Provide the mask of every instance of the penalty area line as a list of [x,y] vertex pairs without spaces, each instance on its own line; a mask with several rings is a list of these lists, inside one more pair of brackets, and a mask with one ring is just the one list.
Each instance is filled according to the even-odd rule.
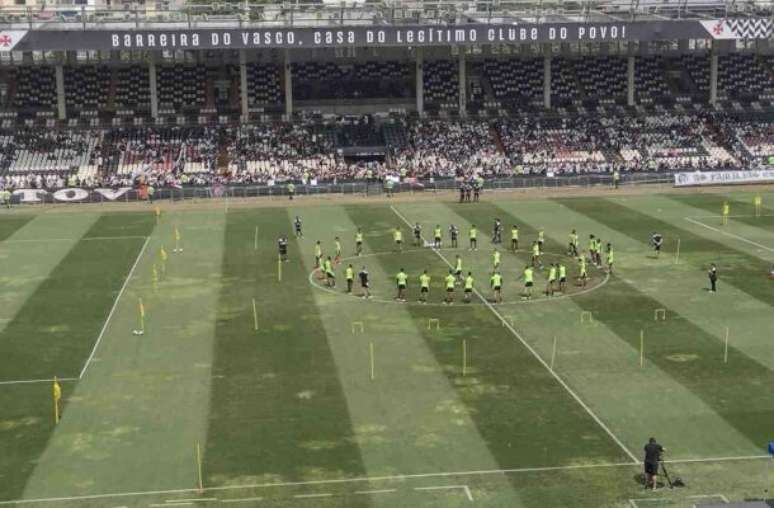
[[[503,326],[508,329],[511,333],[538,361],[576,401],[586,412],[608,435],[626,454],[636,464],[641,463],[637,458],[611,430],[564,380],[561,376],[559,376],[509,322],[475,287],[473,291],[476,295],[484,304],[500,321]],[[400,219],[410,227],[412,227],[412,223],[393,206],[391,204],[390,208]],[[445,264],[452,268],[454,267],[443,254],[437,251],[434,251]]]
[[690,217],[684,217],[684,219],[691,223],[705,228],[710,230],[749,244],[759,248],[770,252],[774,252],[774,248],[768,247],[743,237],[708,225],[701,222]]
[[80,373],[78,378],[81,379],[84,377],[86,371],[93,359],[99,345],[104,335],[112,317],[124,292],[136,269],[147,247],[151,237],[147,236],[142,246],[120,289],[108,314],[91,352]]

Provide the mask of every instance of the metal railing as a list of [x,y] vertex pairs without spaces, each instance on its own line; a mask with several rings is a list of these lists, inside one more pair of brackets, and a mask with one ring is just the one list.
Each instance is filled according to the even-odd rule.
[[746,2],[731,0],[613,0],[604,1],[584,0],[512,0],[504,1],[492,0],[469,2],[460,0],[448,1],[407,2],[386,0],[370,2],[348,0],[335,3],[256,3],[226,0],[205,5],[150,2],[142,5],[128,3],[123,6],[67,5],[44,5],[31,7],[9,6],[0,7],[0,27],[7,29],[57,29],[88,30],[145,28],[152,29],[232,28],[236,26],[255,28],[317,27],[332,28],[339,26],[376,25],[433,24],[453,25],[495,22],[503,23],[526,22],[534,23],[578,21],[615,21],[683,19],[750,15],[760,17],[771,16],[774,11],[774,0],[753,0]]
[[[414,183],[396,184],[389,192],[382,182],[357,181],[337,183],[323,183],[316,185],[296,185],[294,194],[299,197],[330,195],[373,197],[382,196],[388,193],[409,193],[418,194],[457,193],[459,184],[453,177]],[[152,201],[167,201],[178,202],[217,199],[243,199],[280,197],[288,199],[289,193],[286,185],[246,185],[189,186],[178,188],[159,188],[154,192]],[[483,192],[514,190],[539,191],[575,187],[613,186],[612,174],[587,174],[580,175],[552,177],[538,176],[518,176],[485,180]],[[33,201],[21,193],[12,195],[11,204],[36,205],[58,203],[99,203],[148,201],[147,194],[136,189],[127,189],[123,191],[100,192],[93,190],[68,188],[57,191],[37,191]],[[620,185],[672,185],[674,178],[672,173],[643,173],[621,174]]]

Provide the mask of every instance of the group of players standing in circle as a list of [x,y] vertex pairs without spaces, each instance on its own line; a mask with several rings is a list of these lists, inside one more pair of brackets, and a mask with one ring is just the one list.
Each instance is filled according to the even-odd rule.
[[[530,245],[531,263],[525,266],[518,278],[523,282],[522,300],[532,299],[536,270],[545,271],[546,284],[544,293],[548,298],[557,293],[566,293],[568,274],[567,266],[562,260],[543,265],[545,232],[542,227]],[[584,288],[589,280],[588,263],[612,273],[614,262],[614,252],[612,244],[608,242],[603,248],[603,241],[593,234],[589,235],[588,250],[581,251],[579,236],[574,228],[569,235],[567,255],[575,260],[578,269],[576,285]],[[470,302],[474,293],[483,299],[476,289],[472,271],[464,272],[462,259],[458,253],[452,262],[439,255],[450,267],[443,281],[445,291],[444,304],[454,304],[457,287],[462,287],[464,303]],[[501,272],[501,250],[497,247],[503,243],[504,225],[499,218],[494,220],[491,242],[493,246],[492,259],[492,269],[489,275],[489,284],[493,294],[492,303],[503,303],[502,291],[504,278]],[[336,287],[335,267],[342,261],[342,247],[339,237],[334,237],[334,255],[324,255],[321,242],[317,241],[314,246],[315,268],[330,289]],[[395,276],[397,293],[394,300],[405,302],[410,277],[402,267]],[[419,303],[427,303],[431,286],[431,277],[426,269],[417,278],[420,293],[418,299]],[[371,298],[370,287],[370,274],[364,264],[357,275],[362,290],[360,297]],[[432,231],[433,242],[425,245],[438,252],[443,248],[443,228],[437,224]],[[468,230],[468,251],[478,251],[478,228],[473,223]],[[347,294],[352,294],[356,275],[353,265],[349,264],[344,271]],[[447,229],[451,249],[459,249],[460,229],[451,223]],[[514,253],[519,251],[520,233],[518,226],[513,224],[510,233],[510,250]],[[395,253],[403,252],[403,234],[399,226],[392,231]],[[422,226],[416,222],[412,229],[414,247],[421,247],[425,243],[422,234]],[[355,233],[355,255],[360,256],[363,251],[363,232],[359,227]],[[295,231],[297,236],[302,236],[300,217],[295,218]]]

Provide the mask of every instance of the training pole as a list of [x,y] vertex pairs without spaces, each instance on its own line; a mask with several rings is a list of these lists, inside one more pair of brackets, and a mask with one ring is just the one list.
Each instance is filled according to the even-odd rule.
[[138,298],[138,306],[140,322],[140,330],[144,335],[145,327],[145,312],[143,303],[142,298]]
[[252,300],[252,306],[254,321],[254,330],[258,332],[258,319],[257,314],[256,301],[254,297]]
[[370,379],[373,381],[375,378],[374,352],[374,347],[373,342],[370,342],[369,346],[370,360]]
[[196,447],[197,466],[198,476],[198,487],[200,492],[204,490],[203,487],[202,464],[200,443],[197,440]]
[[728,357],[728,348],[729,336],[730,330],[729,332],[729,327],[726,327],[725,335],[724,348],[724,363],[727,363]]
[[642,329],[640,332],[640,367],[642,368],[644,364],[644,332]]
[[552,371],[554,370],[554,366],[557,347],[557,338],[558,337],[554,336],[553,341],[553,345],[550,364],[550,370]]
[[278,281],[281,282],[282,280],[282,262],[281,257],[278,253]]
[[259,227],[257,226],[255,227],[254,242],[254,250],[257,250],[258,248],[258,237]]
[[675,257],[675,264],[678,264],[679,262],[680,249],[681,241],[679,237],[677,240],[676,254]]
[[467,366],[467,350],[466,341],[467,340],[463,339],[462,344],[462,351],[463,355],[462,366],[462,377],[466,376]]

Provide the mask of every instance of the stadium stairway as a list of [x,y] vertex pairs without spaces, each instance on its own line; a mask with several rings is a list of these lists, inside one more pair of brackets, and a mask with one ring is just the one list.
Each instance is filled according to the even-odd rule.
[[498,129],[494,125],[490,125],[489,128],[490,135],[494,142],[499,154],[508,155],[499,133]]
[[108,96],[107,105],[107,109],[113,111],[115,110],[115,101],[117,86],[117,69],[113,68],[111,71],[111,76]]

